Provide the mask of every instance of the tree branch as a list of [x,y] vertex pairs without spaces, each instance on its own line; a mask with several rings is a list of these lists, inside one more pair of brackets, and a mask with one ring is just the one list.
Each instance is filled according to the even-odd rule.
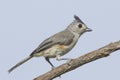
[[98,59],[109,56],[112,52],[119,50],[120,50],[120,41],[116,41],[118,42],[111,43],[99,49],[88,53],[75,59],[73,59],[68,63],[63,64],[48,72],[39,76],[33,80],[52,80],[54,78],[58,77],[63,74],[70,71],[75,69],[85,64]]

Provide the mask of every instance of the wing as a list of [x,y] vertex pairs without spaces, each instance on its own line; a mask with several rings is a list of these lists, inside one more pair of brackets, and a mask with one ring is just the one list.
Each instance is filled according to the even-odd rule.
[[54,45],[58,44],[65,45],[69,45],[73,40],[74,36],[69,30],[65,30],[63,31],[58,33],[47,39],[40,44],[31,54],[32,55],[39,52],[49,48]]

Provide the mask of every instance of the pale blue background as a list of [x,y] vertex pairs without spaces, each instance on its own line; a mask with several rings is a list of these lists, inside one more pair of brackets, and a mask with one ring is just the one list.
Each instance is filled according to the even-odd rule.
[[[41,42],[48,37],[64,29],[74,20],[73,15],[75,14],[79,16],[86,24],[89,28],[93,29],[93,31],[89,33],[84,34],[79,41],[73,50],[63,57],[65,57],[74,58],[99,48],[109,43],[120,40],[120,0],[1,0],[0,3],[0,80],[31,80],[37,76],[46,72],[50,70],[51,68],[49,64],[45,61],[43,57],[39,58],[34,58],[29,61],[18,68],[10,74],[7,73],[7,70],[15,64],[23,59],[29,55],[40,43]],[[57,78],[53,80],[78,80],[76,79],[83,80],[120,80],[120,54],[119,56],[120,51],[117,51],[109,56],[109,57],[98,60],[85,65],[73,71],[67,73],[63,75],[61,79]],[[64,61],[59,62],[53,59],[52,60],[52,64],[53,62],[56,67],[61,64],[66,62]]]

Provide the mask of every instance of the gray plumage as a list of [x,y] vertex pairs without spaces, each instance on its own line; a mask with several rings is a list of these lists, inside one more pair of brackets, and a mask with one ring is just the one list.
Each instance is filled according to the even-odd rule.
[[19,66],[21,65],[32,58],[32,56],[28,56],[28,57],[18,63],[14,66],[8,70],[9,73]]
[[59,57],[62,56],[69,52],[75,45],[77,42],[79,38],[83,33],[91,31],[92,30],[88,28],[79,17],[75,15],[74,17],[75,19],[66,29],[50,37],[42,42],[29,56],[20,62],[18,63],[14,66],[8,70],[9,73],[22,64],[29,60],[33,57],[37,57],[44,56],[47,62],[53,67],[55,66],[49,61],[49,58],[56,58],[58,60],[65,60],[66,58],[63,59]]
[[[74,36],[70,31],[66,29],[66,30],[60,32],[47,39],[41,43],[38,47],[39,48],[37,48],[32,52],[31,56],[37,53],[39,53],[39,52],[49,48],[54,45],[58,44],[63,45],[69,45],[73,40]],[[68,36],[68,34],[69,34],[69,35]]]

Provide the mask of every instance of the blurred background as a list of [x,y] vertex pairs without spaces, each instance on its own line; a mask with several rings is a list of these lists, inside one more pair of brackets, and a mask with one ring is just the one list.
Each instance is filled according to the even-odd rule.
[[[62,30],[63,30],[74,20],[73,15],[75,14],[81,18],[87,26],[93,30],[94,31],[84,34],[79,40],[79,41],[72,51],[71,51],[66,55],[62,57],[75,58],[82,55],[83,55],[88,52],[95,50],[112,42],[120,40],[120,1],[118,0],[64,0],[1,0],[0,3],[0,64],[1,62],[0,69],[0,80],[31,80],[36,77],[50,70],[51,70],[51,66],[45,61],[43,57],[38,58],[34,58],[29,61],[16,69],[10,74],[8,74],[7,70],[20,61],[29,55],[43,40],[56,33]],[[75,79],[86,80],[119,80],[120,78],[119,73],[120,75],[120,69],[119,71],[120,66],[119,61],[120,57],[119,55],[120,51],[116,51],[108,57],[100,59],[96,61],[87,64],[61,76],[61,78],[56,78],[53,80],[71,80]],[[55,59],[51,59],[52,63],[56,66],[58,66],[66,62],[67,61],[56,61]]]

